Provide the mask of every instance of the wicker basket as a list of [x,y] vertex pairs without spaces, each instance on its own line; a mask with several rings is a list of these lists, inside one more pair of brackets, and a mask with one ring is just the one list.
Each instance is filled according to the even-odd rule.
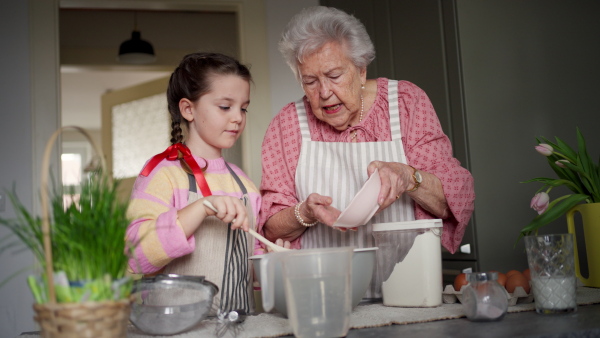
[[82,303],[58,303],[34,304],[35,315],[34,319],[39,323],[42,337],[111,337],[125,337],[126,335],[130,311],[130,300],[122,300],[120,301],[86,302]]
[[39,323],[42,337],[125,337],[131,308],[131,299],[112,301],[86,302],[80,303],[57,303],[54,284],[50,233],[48,193],[48,172],[50,155],[52,151],[52,147],[57,137],[66,129],[74,129],[84,135],[94,148],[95,152],[100,158],[102,168],[106,168],[105,161],[101,151],[93,141],[91,137],[82,127],[67,126],[56,130],[46,145],[42,166],[41,181],[42,230],[44,237],[44,249],[48,289],[48,302],[44,304],[33,304],[35,313],[34,320]]

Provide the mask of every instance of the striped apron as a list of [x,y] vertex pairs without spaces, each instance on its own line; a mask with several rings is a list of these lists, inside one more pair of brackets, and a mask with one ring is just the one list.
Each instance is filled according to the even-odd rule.
[[[254,248],[254,237],[241,230],[232,230],[228,224],[213,216],[208,216],[194,234],[196,246],[194,253],[175,259],[165,267],[165,273],[202,276],[219,287],[219,291],[214,299],[213,309],[210,314],[214,315],[215,306],[222,311],[227,311],[243,309],[248,313],[254,312],[254,303],[252,282],[253,278],[253,272],[248,258],[252,255]],[[245,205],[251,229],[256,228],[251,202],[245,187],[237,175],[226,163],[227,167],[241,189],[243,195],[241,199]],[[190,190],[188,194],[188,205],[203,197],[197,193],[196,181],[193,175],[189,174]]]
[[[376,161],[407,163],[402,142],[398,103],[398,81],[388,80],[388,95],[391,135],[392,141],[370,142],[320,142],[311,140],[306,110],[302,99],[295,103],[301,131],[302,141],[300,156],[295,178],[297,196],[300,201],[305,200],[312,192],[331,197],[333,206],[342,212],[368,178],[367,167],[372,161]],[[357,231],[340,231],[320,223],[306,229],[301,239],[301,248],[315,248],[349,246],[364,248],[375,246],[372,234],[372,223],[381,223],[414,220],[414,205],[412,200],[405,193],[395,203],[377,214],[365,225],[359,226]],[[366,298],[381,298],[380,287],[373,281],[366,294]],[[375,271],[372,281],[376,280],[377,271]]]

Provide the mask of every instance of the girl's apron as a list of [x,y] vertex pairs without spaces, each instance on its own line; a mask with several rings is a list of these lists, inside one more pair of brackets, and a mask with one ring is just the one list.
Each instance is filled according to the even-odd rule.
[[[254,308],[253,290],[252,286],[253,278],[253,271],[250,267],[248,258],[252,255],[254,248],[254,240],[252,236],[241,230],[231,230],[230,225],[213,216],[208,216],[198,228],[194,234],[195,240],[195,249],[193,253],[176,259],[165,267],[165,273],[202,276],[219,287],[219,291],[214,299],[213,303],[222,311],[227,311],[243,309],[248,313],[253,312]],[[226,163],[227,168],[240,187],[243,194],[241,199],[245,205],[251,229],[255,229],[255,221],[250,199],[245,187],[237,175]],[[188,205],[203,197],[197,193],[195,175],[188,174],[190,185],[190,190],[188,194]]]
[[[297,196],[300,201],[305,200],[312,192],[331,197],[333,206],[342,212],[367,179],[367,167],[372,161],[376,161],[407,163],[401,138],[401,131],[398,104],[398,81],[388,80],[388,96],[390,123],[392,141],[350,143],[352,142],[320,142],[311,140],[306,110],[302,99],[295,103],[301,131],[302,141],[300,156],[295,179]],[[357,231],[349,231],[343,232],[320,223],[306,229],[301,240],[301,248],[315,248],[349,246],[360,248],[375,247],[372,235],[372,223],[378,223],[414,220],[414,203],[405,193],[395,203],[376,215],[365,225],[359,226]],[[381,298],[380,289],[372,282],[365,298]],[[376,281],[377,271],[376,266],[372,281]]]

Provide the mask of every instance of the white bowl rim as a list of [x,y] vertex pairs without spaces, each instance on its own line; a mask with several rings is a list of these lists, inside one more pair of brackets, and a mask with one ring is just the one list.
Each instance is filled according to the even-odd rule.
[[354,252],[372,251],[374,251],[380,249],[377,247],[370,247],[368,248],[358,248],[354,249]]
[[[357,252],[374,251],[380,249],[377,247],[369,247],[367,248],[356,248],[352,251]],[[249,257],[248,259],[252,260],[261,259],[264,254],[260,254],[258,255],[254,255]]]

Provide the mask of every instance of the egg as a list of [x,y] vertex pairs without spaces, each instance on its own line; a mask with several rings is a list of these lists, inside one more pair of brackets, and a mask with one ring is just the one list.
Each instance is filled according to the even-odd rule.
[[529,283],[527,279],[523,274],[519,272],[520,273],[514,273],[507,277],[505,288],[509,293],[513,293],[515,291],[516,287],[522,287],[527,294],[529,294],[530,288]]
[[512,275],[516,273],[519,274],[521,274],[521,272],[517,270],[511,270],[506,273],[506,277],[508,278]]
[[497,281],[501,286],[505,287],[507,279],[507,278],[506,274],[499,272],[498,273],[498,277]]
[[497,277],[497,281],[500,285],[504,287],[505,286],[506,278],[507,278],[505,274],[500,272],[496,270],[490,270],[490,272],[496,272],[498,276]]
[[531,281],[530,270],[531,269],[527,269],[523,271],[523,275],[525,276],[528,281]]
[[466,277],[466,273],[459,273],[455,278],[454,283],[453,287],[454,286],[455,291],[460,291],[462,287],[463,286],[468,284],[468,281]]

